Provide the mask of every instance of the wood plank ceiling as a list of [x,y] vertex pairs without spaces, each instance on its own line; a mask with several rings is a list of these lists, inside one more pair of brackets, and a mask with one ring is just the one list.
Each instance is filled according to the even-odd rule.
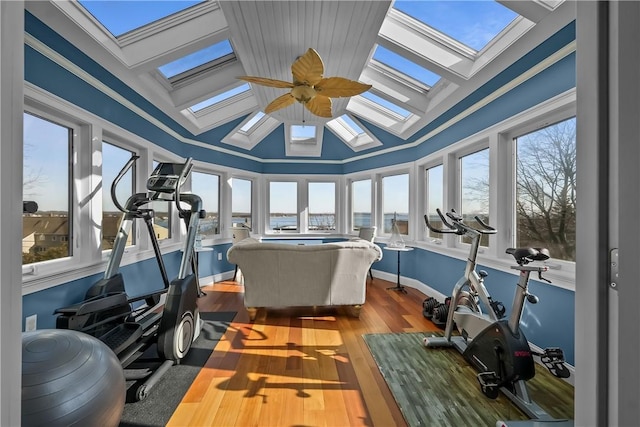
[[[219,4],[228,22],[236,53],[243,65],[247,75],[265,77],[292,82],[291,65],[296,58],[305,53],[308,48],[314,48],[323,60],[325,68],[324,77],[340,76],[357,81],[372,54],[380,27],[392,1],[333,1],[329,2],[307,1],[223,1]],[[271,114],[285,123],[301,123],[303,119],[303,106],[297,103]],[[252,85],[260,108],[265,108],[268,103],[289,90]],[[333,118],[345,113],[349,98],[333,98]],[[305,110],[304,119],[308,122],[324,123],[324,119],[314,116]]]

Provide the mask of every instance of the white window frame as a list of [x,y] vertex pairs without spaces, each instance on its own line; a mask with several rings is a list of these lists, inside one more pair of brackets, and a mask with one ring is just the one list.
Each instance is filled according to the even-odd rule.
[[375,192],[376,185],[375,176],[369,175],[362,176],[354,176],[348,179],[347,180],[347,191],[348,195],[347,200],[347,204],[345,208],[347,220],[347,232],[351,235],[359,235],[358,231],[354,230],[355,225],[353,221],[354,212],[353,209],[354,198],[353,189],[353,185],[355,182],[368,181],[370,182],[370,204],[369,208],[370,214],[370,222],[373,227],[377,224],[376,217],[376,212],[375,208],[376,204],[376,190]]
[[[321,234],[330,234],[337,233],[339,229],[339,184],[336,180],[317,178],[313,179],[305,180],[306,194],[304,209],[306,213],[306,222],[305,227],[306,233]],[[317,230],[311,231],[309,222],[311,213],[309,207],[309,186],[314,183],[330,183],[334,185],[334,217],[335,225],[334,229],[325,231]]]
[[[73,168],[71,185],[73,189],[70,211],[72,217],[70,225],[72,230],[70,243],[73,249],[72,256],[23,266],[23,295],[28,294],[104,272],[110,252],[101,250],[100,227],[102,216],[102,191],[110,191],[102,188],[101,158],[102,140],[134,152],[141,156],[137,164],[136,189],[145,188],[147,178],[151,170],[152,159],[177,162],[183,160],[179,156],[80,108],[59,98],[36,86],[25,83],[25,98],[24,111],[47,119],[74,129],[73,151],[71,155]],[[136,240],[140,244],[126,247],[121,262],[121,266],[152,258],[154,254],[147,235],[139,235],[144,227],[136,227]],[[179,250],[183,239],[179,229],[173,231],[173,238],[160,244],[163,254]]]
[[[442,163],[444,168],[444,180],[443,209],[455,209],[459,211],[460,205],[458,159],[463,156],[489,147],[490,171],[490,224],[498,229],[498,234],[490,236],[489,247],[482,247],[478,257],[478,262],[485,266],[512,273],[513,258],[505,253],[506,249],[514,246],[515,208],[515,166],[513,138],[575,116],[576,110],[576,99],[575,88],[568,91],[460,141],[426,156],[416,162],[421,172],[426,175],[426,168]],[[459,242],[455,235],[443,235],[441,242],[432,242],[424,231],[415,246],[463,260],[468,256],[469,245]],[[546,262],[550,269],[544,276],[552,281],[552,285],[570,290],[575,290],[575,263],[552,258]],[[420,179],[417,185],[426,185],[426,179]],[[421,206],[424,211],[426,205],[426,201]]]
[[[107,132],[103,131],[100,146],[100,152],[102,155],[102,149],[103,143],[106,143],[121,149],[137,154],[137,147],[132,146],[125,141],[121,140],[117,135],[111,135]],[[125,253],[140,247],[139,236],[139,230],[140,226],[136,223],[134,223],[131,230],[133,245],[127,245],[125,249]],[[140,177],[141,159],[139,159],[134,169],[132,188],[132,194],[139,191],[140,185]],[[106,250],[102,250],[102,258],[106,260],[113,249],[108,249]],[[102,186],[102,193],[106,192],[108,196],[112,189]],[[101,199],[100,219],[102,220],[102,201]],[[102,162],[101,160],[100,179],[102,181]],[[123,206],[126,200],[119,200]]]
[[[215,239],[220,237],[222,233],[221,222],[221,209],[222,205],[221,201],[221,197],[223,177],[219,172],[214,172],[210,170],[204,170],[198,167],[199,168],[194,167],[190,174],[188,181],[183,187],[182,191],[185,192],[188,187],[189,191],[193,192],[193,173],[198,173],[206,175],[216,176],[218,179],[218,207],[217,211],[218,223],[218,232],[202,240],[202,243],[213,242]],[[208,216],[209,212],[205,207],[205,195],[195,192],[203,201],[203,208]]]
[[[318,236],[337,235],[346,232],[343,228],[347,221],[344,218],[346,214],[345,210],[341,208],[344,204],[346,199],[343,188],[343,178],[339,176],[329,175],[309,175],[296,177],[291,175],[269,175],[262,178],[265,188],[264,212],[262,224],[263,224],[263,234],[270,236],[284,235],[285,236],[297,235],[312,236]],[[335,184],[335,209],[336,221],[335,230],[330,230],[326,232],[313,230],[309,230],[308,187],[308,183],[318,182],[325,183],[330,182]],[[295,182],[297,185],[297,222],[298,226],[296,231],[278,231],[270,229],[270,220],[271,210],[270,203],[272,182]]]
[[[423,215],[427,213],[429,208],[429,180],[428,171],[439,166],[443,168],[443,186],[442,190],[443,202],[445,198],[448,185],[446,180],[444,159],[440,158],[436,158],[420,167],[421,175],[419,190],[424,199],[423,208],[423,213],[419,216],[418,220],[424,221]],[[436,237],[430,235],[425,223],[423,228],[421,228],[422,232],[418,234],[418,240],[424,240],[432,244],[441,245],[443,240],[441,236]],[[437,206],[441,211],[445,208],[442,206]]]
[[[68,191],[68,202],[69,228],[71,239],[71,255],[55,259],[29,264],[22,266],[23,282],[27,279],[39,275],[47,275],[58,272],[67,266],[85,263],[91,255],[78,248],[88,237],[79,232],[82,218],[89,214],[89,209],[85,204],[84,208],[80,208],[84,187],[78,182],[83,182],[84,173],[81,162],[69,162],[71,168],[69,187],[64,191]],[[69,159],[82,158],[83,150],[86,145],[90,143],[89,124],[62,111],[58,111],[45,104],[42,104],[31,99],[25,99],[24,112],[52,122],[70,129],[72,136]]]
[[376,188],[377,196],[376,200],[377,222],[377,235],[384,239],[389,239],[392,233],[385,233],[384,226],[383,193],[383,179],[391,176],[406,175],[408,176],[408,186],[407,190],[408,194],[408,235],[402,235],[402,237],[405,242],[415,240],[414,234],[416,229],[415,220],[412,214],[412,208],[414,204],[412,196],[413,192],[415,176],[412,172],[413,168],[409,166],[407,167],[389,169],[377,174],[376,179]]
[[[245,175],[241,175],[236,173],[237,174],[232,174],[229,178],[230,182],[234,179],[240,180],[247,181],[251,183],[251,195],[250,193],[251,207],[250,215],[251,223],[251,228],[252,232],[257,232],[256,225],[257,227],[260,221],[256,221],[256,208],[258,205],[256,197],[257,192],[255,187],[258,185],[256,177],[250,177]],[[232,186],[231,189],[229,201],[230,213],[229,211],[230,219],[230,225],[233,220],[233,208],[232,206],[233,190]]]
[[[555,124],[575,117],[575,112],[570,111],[563,111],[553,114],[544,117],[544,120],[539,120],[521,127],[515,128],[506,133],[502,134],[502,138],[505,143],[509,145],[509,152],[513,160],[512,171],[513,192],[512,210],[511,214],[512,226],[511,238],[508,242],[511,246],[515,246],[516,226],[517,216],[515,210],[516,195],[515,182],[517,174],[515,163],[516,155],[516,149],[514,139],[545,128]],[[553,253],[551,253],[552,258],[546,263],[551,270],[566,271],[566,270],[575,269],[575,261],[569,261],[556,258],[553,258]]]

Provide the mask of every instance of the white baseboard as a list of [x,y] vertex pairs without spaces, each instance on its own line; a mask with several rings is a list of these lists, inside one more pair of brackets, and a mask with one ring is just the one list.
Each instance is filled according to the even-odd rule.
[[199,277],[199,281],[201,286],[207,286],[217,282],[230,280],[233,279],[234,274],[234,270],[229,271],[203,277]]
[[[436,298],[439,302],[444,303],[446,295],[442,294],[434,289],[415,279],[408,278],[401,276],[400,281],[402,285],[416,289],[420,291],[426,295]],[[372,271],[375,280],[376,277],[393,283],[397,283],[397,275],[393,273],[390,273],[373,269]]]

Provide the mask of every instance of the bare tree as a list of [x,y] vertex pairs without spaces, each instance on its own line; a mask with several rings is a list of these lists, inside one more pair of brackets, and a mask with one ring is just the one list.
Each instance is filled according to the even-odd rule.
[[519,246],[547,246],[554,258],[575,260],[576,169],[576,133],[575,118],[545,128],[517,139],[517,199],[516,204],[517,222],[517,238]]
[[40,185],[42,185],[44,179],[42,167],[35,168],[29,160],[31,153],[35,149],[34,145],[25,142],[24,147],[24,156],[23,187],[23,200],[32,199],[40,195],[38,190]]

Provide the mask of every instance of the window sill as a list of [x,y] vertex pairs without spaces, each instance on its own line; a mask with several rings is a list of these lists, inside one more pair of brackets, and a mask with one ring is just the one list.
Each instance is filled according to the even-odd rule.
[[[552,282],[546,284],[575,292],[575,267],[571,269],[571,263],[552,259],[545,264],[549,266],[549,270],[544,273],[544,277]],[[407,245],[436,253],[458,259],[463,262],[468,258],[468,250],[461,248],[454,248],[446,247],[439,239],[435,239],[428,242],[405,242]],[[512,258],[490,256],[479,252],[477,262],[479,268],[484,267],[490,268],[509,273],[517,276],[517,271],[511,268],[515,263]],[[537,277],[532,276],[531,280],[537,281]]]

